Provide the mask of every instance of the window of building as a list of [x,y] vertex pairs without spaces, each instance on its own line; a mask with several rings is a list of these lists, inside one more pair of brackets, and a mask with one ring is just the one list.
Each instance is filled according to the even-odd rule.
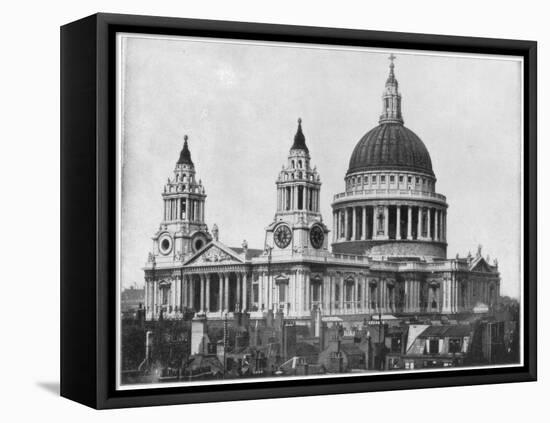
[[395,177],[394,175],[390,175],[390,183],[392,183],[392,185],[395,181]]
[[412,177],[410,176],[408,176],[408,183],[411,183],[412,181]]
[[404,366],[405,364],[405,369],[413,369],[415,368],[414,361],[405,361]]
[[380,183],[385,183],[386,179],[385,175],[381,175],[380,181],[382,182]]
[[453,338],[449,339],[449,353],[459,353],[461,350],[461,345],[462,343],[460,338]]
[[320,287],[321,287],[320,283],[315,282],[313,283],[312,284],[312,301],[313,301],[317,302],[320,301]]
[[368,175],[367,177],[365,174],[364,179],[364,184],[367,185],[368,185],[369,181]]
[[403,183],[404,179],[403,175],[400,175],[399,178],[399,182],[402,183]]
[[369,295],[371,302],[371,308],[375,309],[377,306],[377,289],[375,285],[371,285],[370,287],[370,291]]
[[287,285],[284,283],[280,283],[278,284],[279,292],[279,302],[282,303],[286,302],[286,291]]
[[401,351],[401,337],[399,336],[392,336],[391,341],[391,347],[390,345],[391,352],[396,353],[400,353]]
[[345,286],[345,301],[347,302],[351,302],[353,299],[353,283],[346,283]]
[[375,184],[377,179],[376,175],[374,175],[370,178],[372,179],[372,183]]
[[438,354],[439,352],[439,340],[436,338],[433,338],[429,339],[429,353],[432,354]]
[[304,208],[304,188],[303,186],[299,186],[298,189],[298,209],[301,210]]
[[415,179],[416,184],[419,184],[420,179],[421,178],[417,177]]

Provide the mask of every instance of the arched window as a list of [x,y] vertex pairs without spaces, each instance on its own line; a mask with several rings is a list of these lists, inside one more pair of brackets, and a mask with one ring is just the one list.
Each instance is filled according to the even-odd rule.
[[300,159],[298,162],[298,166],[301,170],[302,166],[302,162]]
[[293,159],[291,162],[291,167],[294,168],[295,167],[295,163]]

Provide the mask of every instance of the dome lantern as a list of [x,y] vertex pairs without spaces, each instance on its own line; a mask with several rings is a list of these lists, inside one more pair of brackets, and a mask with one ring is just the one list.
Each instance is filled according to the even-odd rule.
[[393,71],[395,66],[394,61],[396,58],[392,53],[389,57],[390,63],[390,69],[382,99],[383,99],[383,110],[378,123],[397,123],[404,124],[401,111],[401,96],[398,91],[398,82]]

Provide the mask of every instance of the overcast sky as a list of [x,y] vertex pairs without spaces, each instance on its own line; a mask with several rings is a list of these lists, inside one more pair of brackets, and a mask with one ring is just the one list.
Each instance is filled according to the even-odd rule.
[[[312,160],[321,175],[321,208],[325,222],[332,228],[331,202],[334,194],[344,190],[344,178],[354,146],[365,133],[376,125],[382,108],[381,97],[388,71],[390,50],[343,49],[279,44],[222,43],[172,38],[152,38],[131,36],[122,38],[121,58],[122,102],[121,279],[123,286],[143,284],[143,267],[162,216],[161,194],[166,180],[172,173],[186,133],[197,174],[207,190],[206,218],[209,228],[217,222],[221,241],[230,246],[240,246],[245,238],[251,248],[263,248],[264,228],[272,221],[276,204],[275,180],[287,156],[300,116]],[[502,278],[501,293],[518,297],[520,291],[521,129],[521,62],[510,58],[445,55],[391,50],[397,55],[395,72],[400,87],[405,125],[422,139],[430,153],[439,193],[446,195],[448,203],[448,256],[475,254],[478,244],[483,245],[483,255],[498,259]]]

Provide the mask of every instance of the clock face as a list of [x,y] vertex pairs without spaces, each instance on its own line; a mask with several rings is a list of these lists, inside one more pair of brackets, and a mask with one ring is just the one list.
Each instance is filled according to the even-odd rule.
[[311,243],[314,248],[319,249],[323,246],[324,238],[324,233],[321,227],[317,226],[313,226],[310,231],[310,239]]
[[290,229],[287,225],[281,225],[276,228],[276,229],[274,233],[274,237],[275,243],[278,247],[282,249],[287,247],[290,243],[292,239],[292,233]]

